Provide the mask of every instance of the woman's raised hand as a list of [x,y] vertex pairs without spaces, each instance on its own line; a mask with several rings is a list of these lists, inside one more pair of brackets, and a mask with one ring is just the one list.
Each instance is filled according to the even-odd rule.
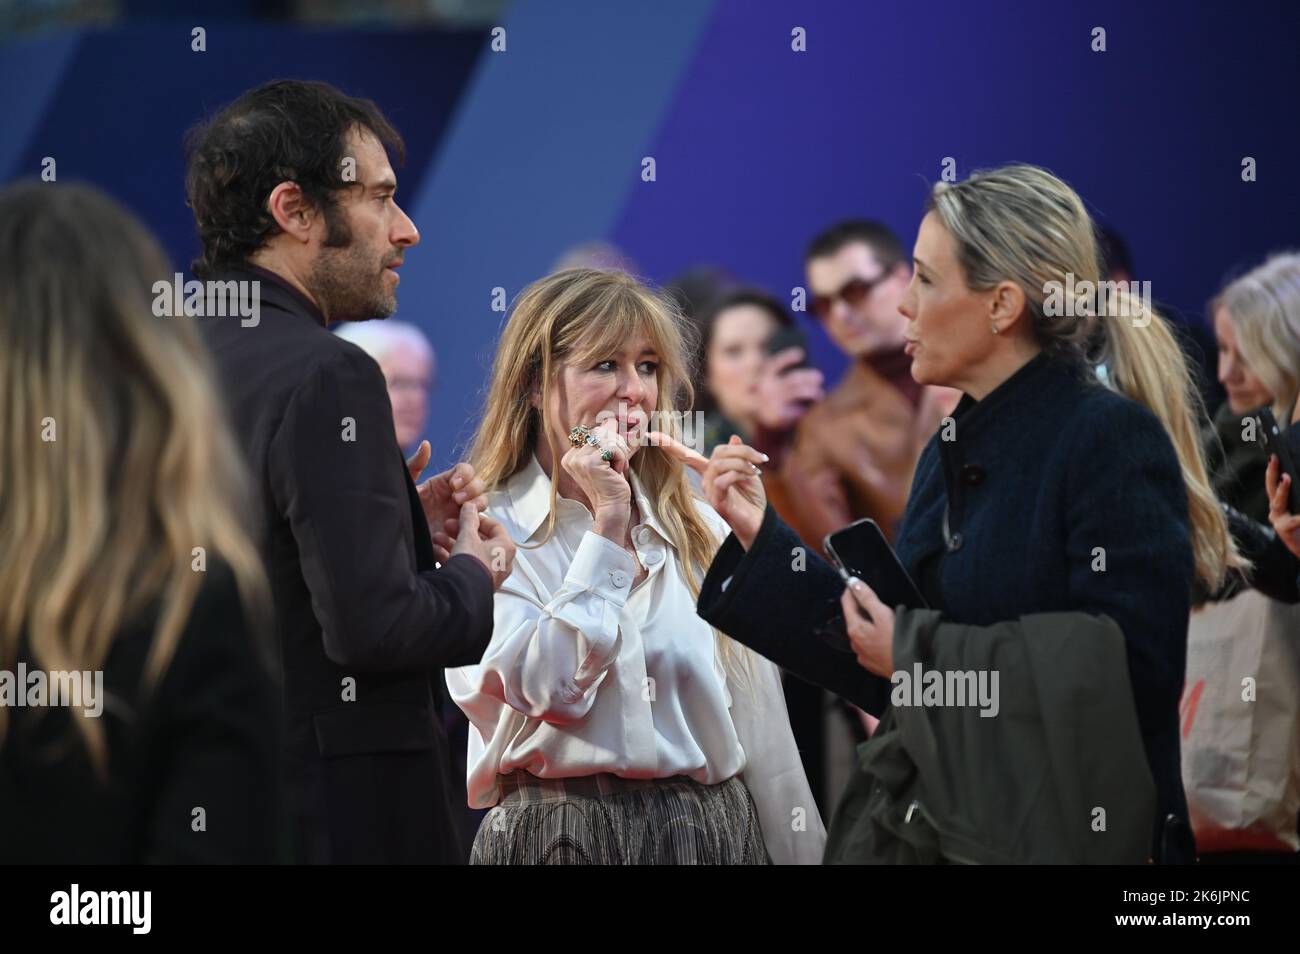
[[[611,419],[591,428],[591,435],[598,441],[598,446],[584,445],[570,448],[561,459],[561,465],[574,481],[590,503],[595,521],[594,531],[622,545],[631,514],[631,487],[625,474],[630,456],[626,441],[618,434],[617,422]],[[613,458],[608,462],[601,457],[607,450]]]
[[701,475],[705,499],[729,525],[746,551],[751,546],[762,523],[766,502],[759,465],[768,461],[767,456],[744,444],[738,436],[733,435],[728,444],[717,446],[709,459],[662,432],[653,431],[647,435],[649,441]]

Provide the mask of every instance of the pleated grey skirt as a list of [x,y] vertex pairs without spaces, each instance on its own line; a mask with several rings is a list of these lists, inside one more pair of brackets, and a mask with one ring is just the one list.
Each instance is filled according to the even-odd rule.
[[513,864],[529,865],[770,864],[752,795],[738,777],[710,787],[682,777],[654,780],[625,780],[608,774],[561,780],[545,780],[520,772],[500,778],[504,797],[483,819],[472,847],[471,865]]

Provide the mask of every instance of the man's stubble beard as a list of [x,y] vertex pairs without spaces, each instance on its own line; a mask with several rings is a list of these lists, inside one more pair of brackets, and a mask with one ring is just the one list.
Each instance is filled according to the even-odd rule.
[[396,291],[386,287],[384,272],[365,252],[360,243],[353,241],[342,247],[322,247],[308,275],[310,291],[331,323],[389,317],[396,309]]

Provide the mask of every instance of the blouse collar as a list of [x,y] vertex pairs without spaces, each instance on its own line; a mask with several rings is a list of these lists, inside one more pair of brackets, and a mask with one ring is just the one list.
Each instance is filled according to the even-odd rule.
[[[546,523],[550,512],[551,480],[534,454],[529,454],[525,465],[507,481],[506,487],[515,521],[521,532],[523,540],[528,540]],[[643,524],[650,527],[671,546],[673,541],[662,525],[641,481],[633,469],[628,470],[633,495]],[[557,522],[573,519],[584,519],[589,522],[595,519],[584,504],[562,497],[557,497]]]

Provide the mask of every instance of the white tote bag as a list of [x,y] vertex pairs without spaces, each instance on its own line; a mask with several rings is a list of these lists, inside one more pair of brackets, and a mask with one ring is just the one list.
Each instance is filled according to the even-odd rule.
[[1187,671],[1180,711],[1183,778],[1198,851],[1295,851],[1300,848],[1296,825],[1300,801],[1300,607],[1281,603],[1250,589],[1224,602],[1207,604],[1192,613],[1188,636]]

